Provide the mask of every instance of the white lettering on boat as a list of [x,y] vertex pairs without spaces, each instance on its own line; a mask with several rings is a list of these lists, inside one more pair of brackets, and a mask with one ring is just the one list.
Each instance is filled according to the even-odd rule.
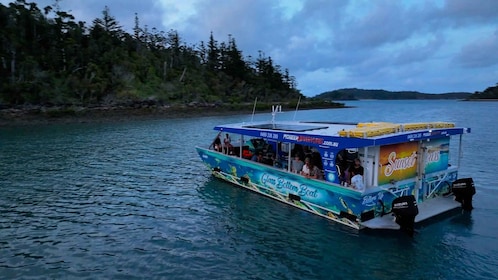
[[278,134],[276,133],[264,132],[260,132],[260,137],[272,139],[278,139]]
[[407,139],[410,139],[408,140],[413,139],[420,138],[422,137],[422,133],[413,133],[415,134],[411,134],[407,135]]
[[393,208],[407,208],[408,206],[408,202],[404,201],[402,202],[401,202],[393,204]]
[[438,151],[435,151],[427,153],[426,159],[426,163],[438,162],[440,159],[440,152]]
[[387,177],[391,176],[393,172],[400,170],[403,170],[411,168],[415,166],[416,160],[416,154],[414,151],[411,156],[403,158],[396,158],[397,154],[393,150],[388,157],[388,162],[389,162],[385,168],[384,173],[385,176]]
[[339,143],[337,142],[327,141],[323,141],[323,145],[325,145],[333,147],[338,147]]
[[283,139],[296,141],[300,138],[296,135],[294,135],[284,134],[283,137]]
[[318,190],[314,188],[308,186],[304,184],[298,185],[297,182],[289,180],[266,173],[261,176],[261,181],[263,185],[273,188],[281,192],[288,193],[294,193],[302,197],[318,198]]
[[377,201],[382,200],[382,199],[384,195],[382,192],[380,192],[376,195],[368,195],[363,197],[362,205],[370,207],[376,205]]

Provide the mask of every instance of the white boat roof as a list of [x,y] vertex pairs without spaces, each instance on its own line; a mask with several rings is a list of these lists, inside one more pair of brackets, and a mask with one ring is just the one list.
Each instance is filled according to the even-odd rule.
[[327,147],[357,148],[362,147],[383,145],[439,138],[466,133],[470,133],[470,128],[456,127],[453,123],[445,122],[398,123],[375,122],[365,123],[350,123],[299,121],[280,121],[276,122],[256,122],[219,125],[213,129],[228,133],[233,133],[283,142],[297,143]]

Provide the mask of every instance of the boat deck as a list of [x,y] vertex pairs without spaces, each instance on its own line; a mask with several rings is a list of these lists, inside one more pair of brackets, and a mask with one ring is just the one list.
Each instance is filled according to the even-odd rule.
[[[425,220],[448,211],[452,210],[461,206],[460,203],[455,201],[453,195],[448,197],[440,197],[434,198],[418,204],[419,214],[416,216],[415,221],[417,223]],[[392,214],[388,214],[381,217],[375,218],[361,223],[362,226],[373,229],[400,229],[400,226],[394,221],[394,217]]]

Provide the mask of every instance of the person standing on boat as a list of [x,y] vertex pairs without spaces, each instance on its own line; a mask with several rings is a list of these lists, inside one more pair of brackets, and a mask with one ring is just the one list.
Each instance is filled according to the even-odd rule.
[[214,149],[219,152],[223,151],[222,150],[222,146],[221,142],[220,135],[218,134],[213,143]]
[[308,178],[318,179],[318,178],[320,171],[318,168],[319,167],[314,166],[311,161],[311,158],[308,157],[305,159],[305,163],[300,174]]
[[291,172],[296,173],[298,173],[303,169],[304,163],[301,159],[299,155],[299,154],[296,153],[294,160],[292,160],[291,165]]
[[228,133],[226,133],[226,135],[224,139],[224,152],[227,154],[231,154],[232,150],[231,138],[230,137]]

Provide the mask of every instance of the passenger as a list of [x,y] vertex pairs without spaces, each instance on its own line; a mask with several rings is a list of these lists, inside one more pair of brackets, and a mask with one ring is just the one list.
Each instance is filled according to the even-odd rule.
[[301,174],[307,178],[319,179],[320,170],[317,167],[313,165],[310,158],[308,156],[305,160],[305,164],[302,169]]
[[364,169],[362,165],[361,167],[361,162],[359,158],[355,158],[357,159],[354,159],[354,163],[349,169],[349,171],[351,178],[356,175],[362,175],[362,177],[364,173]]
[[274,154],[272,153],[268,159],[267,157],[267,161],[266,159],[265,163],[266,164],[276,167],[277,160],[276,159]]
[[227,154],[231,154],[232,150],[233,147],[231,143],[231,139],[228,133],[226,133],[226,135],[224,139],[224,152]]
[[220,135],[218,134],[213,143],[214,147],[215,150],[219,152],[223,151],[222,150],[222,146],[221,142]]
[[296,173],[298,173],[303,169],[304,163],[301,159],[299,155],[300,154],[296,154],[294,158],[291,163],[291,172]]
[[361,192],[362,192],[366,189],[365,188],[363,181],[363,176],[359,174],[358,175],[354,175],[351,179],[351,186],[355,189]]
[[351,180],[354,176],[359,175],[363,176],[364,173],[364,169],[362,165],[361,167],[361,162],[359,158],[355,158],[353,164],[349,167],[348,172],[348,184],[351,184],[352,182]]
[[252,158],[250,159],[253,161],[257,162],[262,163],[264,162],[262,153],[261,152],[257,152],[259,153],[254,154]]
[[342,150],[337,154],[336,161],[336,169],[337,169],[340,182],[341,185],[343,185],[347,183],[348,179],[348,166],[345,158],[345,154],[346,150]]

